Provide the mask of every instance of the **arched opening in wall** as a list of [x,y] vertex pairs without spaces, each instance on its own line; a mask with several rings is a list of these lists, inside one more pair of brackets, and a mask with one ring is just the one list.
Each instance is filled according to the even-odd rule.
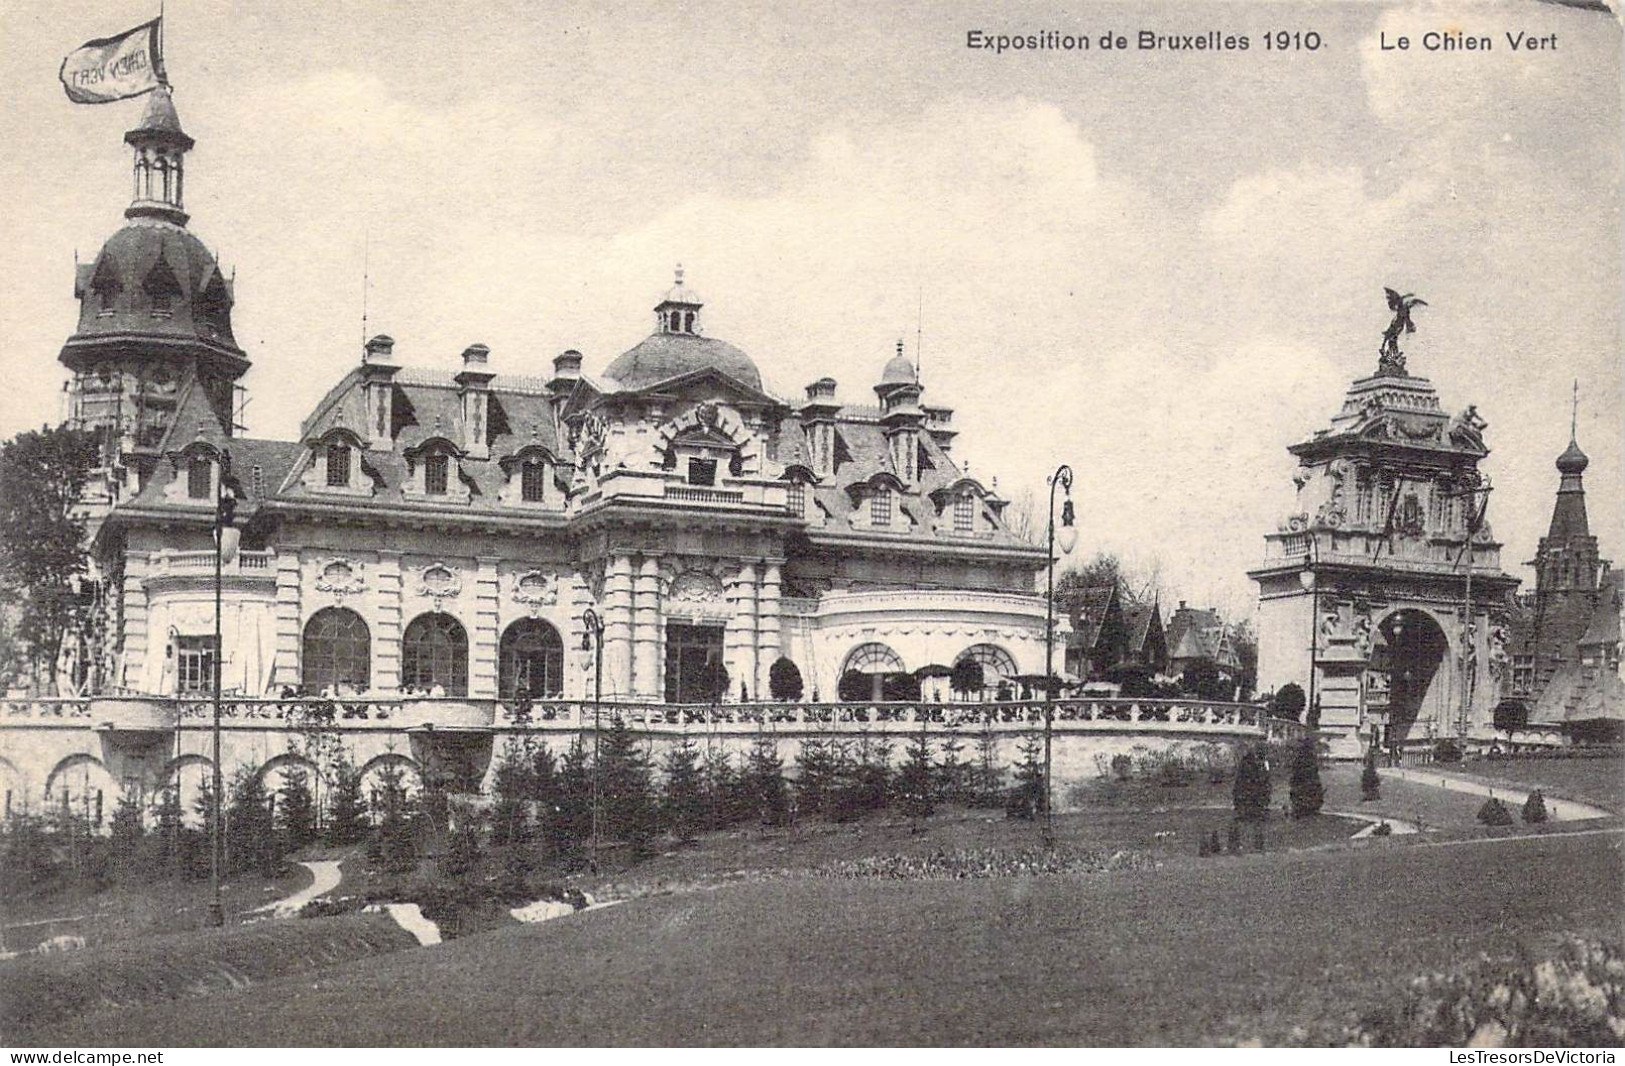
[[[954,674],[950,679],[951,686],[961,699],[994,699],[1012,691],[1018,671],[1013,656],[1000,646],[984,643],[966,648],[954,661]],[[980,668],[980,687],[972,687],[964,683],[975,673],[960,666],[967,662],[975,662]]]
[[499,697],[506,701],[560,697],[563,692],[563,646],[561,636],[553,626],[543,620],[526,618],[515,622],[503,632],[499,652]]
[[1439,721],[1448,695],[1448,669],[1444,668],[1449,641],[1437,622],[1425,612],[1417,609],[1403,609],[1388,616],[1378,628],[1378,638],[1374,643],[1371,672],[1377,676],[1377,684],[1368,693],[1367,710],[1375,715],[1386,715],[1388,742],[1402,743],[1413,736],[1419,721]]
[[20,770],[10,760],[0,757],[0,801],[3,801],[3,818],[8,820],[15,816],[34,813],[36,809],[33,799],[27,792],[25,780]]
[[294,850],[314,842],[322,824],[321,810],[330,799],[329,784],[315,763],[304,755],[290,752],[273,758],[258,770],[265,793],[270,797],[279,827],[287,835],[286,844]]
[[316,612],[306,624],[302,643],[301,682],[307,693],[318,694],[332,691],[339,695],[364,691],[370,686],[370,631],[364,620],[354,611],[340,607],[329,607]]
[[401,812],[422,790],[422,778],[418,765],[409,757],[395,752],[370,759],[360,770],[361,793],[372,823],[377,824],[392,811]]
[[906,673],[902,659],[887,645],[875,641],[857,646],[848,654],[839,674],[840,697],[844,702],[879,701],[888,700],[888,689],[896,690],[898,684],[890,679]]
[[106,829],[122,794],[118,784],[100,760],[87,753],[66,757],[52,770],[46,781],[43,813],[48,819],[58,820],[61,827],[70,831],[96,833]]
[[432,612],[418,616],[406,628],[402,641],[401,682],[403,690],[425,693],[432,695],[466,696],[468,644],[465,628],[451,615],[440,612]]

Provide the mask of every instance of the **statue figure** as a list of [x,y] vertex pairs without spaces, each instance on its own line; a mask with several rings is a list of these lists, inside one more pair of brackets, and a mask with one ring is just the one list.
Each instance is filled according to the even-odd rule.
[[1379,352],[1378,376],[1406,376],[1405,359],[1399,347],[1400,334],[1415,333],[1415,327],[1411,317],[1412,309],[1417,306],[1427,306],[1426,302],[1413,294],[1401,294],[1390,288],[1384,288],[1388,306],[1394,313],[1393,319],[1383,334],[1383,342]]
[[1369,615],[1358,615],[1355,620],[1353,626],[1353,633],[1357,652],[1363,658],[1369,658],[1372,644],[1372,624]]

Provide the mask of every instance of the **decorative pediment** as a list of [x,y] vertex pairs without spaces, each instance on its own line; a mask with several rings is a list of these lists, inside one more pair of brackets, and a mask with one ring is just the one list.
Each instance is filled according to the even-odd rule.
[[874,493],[877,489],[886,488],[899,492],[907,492],[907,487],[894,475],[885,471],[880,471],[861,481],[854,482],[845,489],[855,504]]
[[974,478],[964,476],[947,485],[937,489],[930,494],[930,498],[939,511],[954,499],[969,494],[980,498],[992,495],[989,490]]
[[419,456],[436,451],[444,451],[459,458],[463,457],[466,452],[454,442],[443,435],[433,435],[404,450],[403,455],[409,460],[416,460]]

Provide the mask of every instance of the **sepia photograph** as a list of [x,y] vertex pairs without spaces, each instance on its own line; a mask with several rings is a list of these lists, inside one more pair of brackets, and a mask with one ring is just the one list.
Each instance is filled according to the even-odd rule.
[[0,8],[0,696],[0,1042],[9,1063],[181,1065],[264,1049],[611,1047],[1099,1048],[1143,1061],[1149,1048],[1576,1049],[1560,1056],[1447,1061],[1612,1063],[1625,1041],[1625,135],[1618,0],[1009,0],[1000,4],[373,0],[17,0]]

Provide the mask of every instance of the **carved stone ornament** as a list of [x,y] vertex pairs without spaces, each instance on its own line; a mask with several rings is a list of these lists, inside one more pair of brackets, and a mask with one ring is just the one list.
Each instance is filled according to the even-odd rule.
[[529,607],[533,617],[541,607],[556,605],[558,597],[558,583],[556,579],[539,570],[530,570],[516,576],[514,580],[513,597],[514,601]]
[[419,569],[418,595],[433,599],[436,611],[441,610],[446,599],[455,598],[460,594],[462,587],[462,579],[459,570],[442,562],[435,562]]
[[360,593],[364,587],[361,564],[347,558],[336,558],[325,561],[318,570],[315,587],[318,591],[330,593],[341,600],[346,596]]
[[717,578],[707,572],[690,570],[680,574],[673,582],[666,598],[669,603],[675,605],[712,605],[722,602],[724,598],[724,590]]

